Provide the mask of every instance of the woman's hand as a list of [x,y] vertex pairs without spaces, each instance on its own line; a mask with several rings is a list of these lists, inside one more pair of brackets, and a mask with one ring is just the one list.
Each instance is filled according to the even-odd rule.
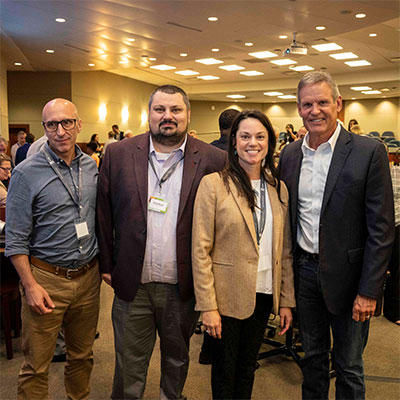
[[286,333],[286,332],[290,326],[292,321],[292,313],[290,308],[286,307],[282,307],[279,311],[280,319],[280,327],[281,329],[278,335],[282,336],[282,335]]
[[218,310],[212,310],[210,311],[206,311],[202,312],[202,322],[206,332],[211,336],[215,338],[221,339],[222,326],[221,322],[221,318],[219,313]]

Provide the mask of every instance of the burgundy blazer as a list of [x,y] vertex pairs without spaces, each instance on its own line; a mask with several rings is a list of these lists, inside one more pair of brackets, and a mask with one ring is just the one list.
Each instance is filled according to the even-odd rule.
[[[116,296],[125,301],[133,301],[140,284],[146,244],[148,191],[148,160],[150,135],[146,133],[111,145],[107,149],[99,176],[97,204],[97,234],[100,250],[100,272],[111,273],[113,286]],[[192,219],[194,202],[198,186],[203,176],[223,169],[226,161],[226,152],[189,136],[186,145],[176,233],[177,253],[178,285],[181,298],[185,300],[194,296],[191,257]]]

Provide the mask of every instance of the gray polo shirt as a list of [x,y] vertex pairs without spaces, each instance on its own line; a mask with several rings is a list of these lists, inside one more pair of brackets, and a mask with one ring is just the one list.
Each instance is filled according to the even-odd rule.
[[76,156],[69,166],[54,153],[46,142],[45,147],[57,166],[66,183],[75,197],[75,201],[78,201],[79,164],[81,163],[82,179],[80,214],[87,222],[89,235],[78,240],[75,228],[75,223],[79,217],[79,210],[69,193],[48,162],[43,151],[39,152],[18,165],[13,171],[9,186],[6,213],[6,256],[21,254],[34,256],[49,263],[68,268],[77,267],[90,261],[98,252],[97,240],[95,234],[95,214],[98,172],[95,162],[76,146]]

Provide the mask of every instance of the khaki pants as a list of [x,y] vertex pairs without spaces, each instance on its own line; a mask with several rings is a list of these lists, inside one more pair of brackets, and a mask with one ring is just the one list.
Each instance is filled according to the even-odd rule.
[[18,381],[18,399],[27,399],[31,400],[48,398],[48,372],[56,344],[57,335],[62,325],[64,328],[67,353],[67,360],[65,368],[65,386],[68,399],[87,399],[89,395],[89,381],[93,363],[92,349],[98,320],[100,278],[98,264],[76,279],[71,280],[40,269],[32,266],[32,273],[35,279],[48,293],[56,307],[51,313],[44,315],[36,314],[27,304],[23,288],[21,285],[22,307],[22,347],[25,359],[20,371]]

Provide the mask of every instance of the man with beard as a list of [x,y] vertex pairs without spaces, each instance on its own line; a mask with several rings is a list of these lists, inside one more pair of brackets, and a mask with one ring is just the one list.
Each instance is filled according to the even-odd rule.
[[189,363],[189,340],[194,331],[199,314],[194,311],[194,298],[191,259],[191,236],[193,205],[199,182],[204,175],[221,170],[225,162],[225,152],[186,135],[190,117],[190,104],[186,93],[178,87],[166,84],[156,89],[149,98],[149,133],[136,136],[128,141],[110,146],[105,156],[99,182],[98,203],[98,229],[100,248],[101,270],[104,281],[114,288],[115,295],[112,313],[115,340],[116,362],[112,399],[143,398],[149,361],[154,347],[157,332],[160,338],[161,356],[160,399],[181,399]]

